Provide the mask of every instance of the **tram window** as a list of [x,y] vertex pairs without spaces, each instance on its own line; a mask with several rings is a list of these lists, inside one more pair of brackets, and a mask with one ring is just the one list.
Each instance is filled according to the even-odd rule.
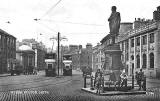
[[69,55],[65,55],[67,56],[63,56],[63,60],[72,60],[72,57]]
[[46,54],[45,57],[45,59],[55,59],[56,58],[56,54]]
[[48,69],[52,69],[52,64],[48,64]]
[[66,68],[69,68],[69,66],[66,66]]

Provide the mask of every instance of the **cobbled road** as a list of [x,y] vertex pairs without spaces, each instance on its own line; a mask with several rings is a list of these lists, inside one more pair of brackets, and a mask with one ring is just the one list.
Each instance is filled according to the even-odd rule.
[[45,77],[43,72],[42,72],[37,75],[25,75],[15,76],[1,77],[0,80],[0,101],[160,101],[160,89],[156,87],[148,88],[147,90],[147,94],[137,95],[129,95],[105,96],[101,96],[95,95],[81,91],[81,89],[83,86],[83,79],[81,73],[77,74],[76,72],[72,75],[74,76],[67,76],[65,77],[63,76],[59,78],[53,77]]

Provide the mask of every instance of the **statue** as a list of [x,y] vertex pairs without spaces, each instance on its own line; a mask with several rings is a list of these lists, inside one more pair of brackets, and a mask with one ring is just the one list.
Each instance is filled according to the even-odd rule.
[[115,43],[115,38],[119,33],[120,23],[121,19],[120,14],[119,12],[116,12],[116,6],[112,6],[112,10],[111,8],[112,12],[108,20],[109,21],[110,33],[112,36],[112,42]]

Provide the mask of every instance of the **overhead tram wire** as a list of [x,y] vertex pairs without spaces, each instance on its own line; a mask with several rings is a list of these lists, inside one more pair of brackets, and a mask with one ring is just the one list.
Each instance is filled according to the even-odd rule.
[[[92,32],[85,32],[87,33],[83,32],[84,33],[77,32],[79,33],[75,32],[76,33],[71,32],[73,33],[65,33],[68,34],[76,35],[81,34],[106,34],[106,32],[101,32],[103,33],[97,32],[98,33]],[[59,32],[57,31],[52,28],[51,28],[47,25],[43,23],[41,23],[39,22],[40,25],[42,25],[48,29],[55,32],[55,33]],[[90,24],[78,23],[84,25],[98,26],[104,26],[104,25]],[[70,23],[73,24],[75,23]],[[61,23],[63,23],[62,21]],[[76,22],[76,24],[77,24],[77,23]]]
[[42,25],[48,29],[56,33],[59,32],[57,31],[52,28],[51,28],[45,24],[39,22],[40,25]]
[[80,25],[93,26],[104,26],[106,25],[96,24],[91,24],[83,23],[75,22],[65,21],[61,21],[51,20],[45,19],[41,19],[41,21],[56,22],[59,23],[64,23],[75,24]]
[[[106,32],[100,33],[101,32],[94,33],[96,32],[85,32],[87,33],[83,32],[84,33],[77,32],[79,33],[76,32],[74,33],[64,33],[67,34],[72,35],[76,35],[80,34],[78,35],[83,34],[106,34]],[[59,31],[56,31],[52,28],[51,28],[48,26],[44,24],[39,22],[39,24],[45,27],[50,30],[55,32],[56,33]]]
[[44,14],[41,18],[40,16],[40,19],[44,17],[54,9],[62,0],[60,0],[55,4],[45,13]]

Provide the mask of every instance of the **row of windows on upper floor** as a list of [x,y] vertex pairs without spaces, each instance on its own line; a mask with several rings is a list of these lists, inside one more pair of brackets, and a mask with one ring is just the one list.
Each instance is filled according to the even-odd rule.
[[[142,45],[146,45],[147,43],[147,35],[143,35],[142,37],[142,41],[141,39],[140,41],[140,35],[139,37],[136,37],[136,45],[139,46],[140,46],[140,42],[141,40],[142,44]],[[154,43],[154,36],[155,38],[154,33],[150,33],[152,34],[149,34],[149,36],[148,40],[149,38],[148,42],[150,43]],[[132,38],[131,41],[131,47],[134,47],[134,38]]]
[[96,69],[102,68],[104,66],[102,65],[96,65]]
[[3,44],[2,40],[7,42],[7,46],[9,44],[13,44],[13,46],[16,42],[14,38],[10,37],[5,37],[1,35],[0,36],[0,44],[2,42]]
[[[149,64],[150,68],[154,68],[154,53],[150,53],[149,56]],[[142,56],[142,68],[146,68],[147,66],[147,56],[148,55],[144,54]],[[136,55],[136,67],[139,68],[140,68],[140,61],[141,63],[140,59],[140,55]],[[131,58],[132,62],[134,60],[134,56],[132,54]]]
[[105,60],[105,58],[103,57],[99,58],[97,58],[96,57],[95,62],[101,62]]

